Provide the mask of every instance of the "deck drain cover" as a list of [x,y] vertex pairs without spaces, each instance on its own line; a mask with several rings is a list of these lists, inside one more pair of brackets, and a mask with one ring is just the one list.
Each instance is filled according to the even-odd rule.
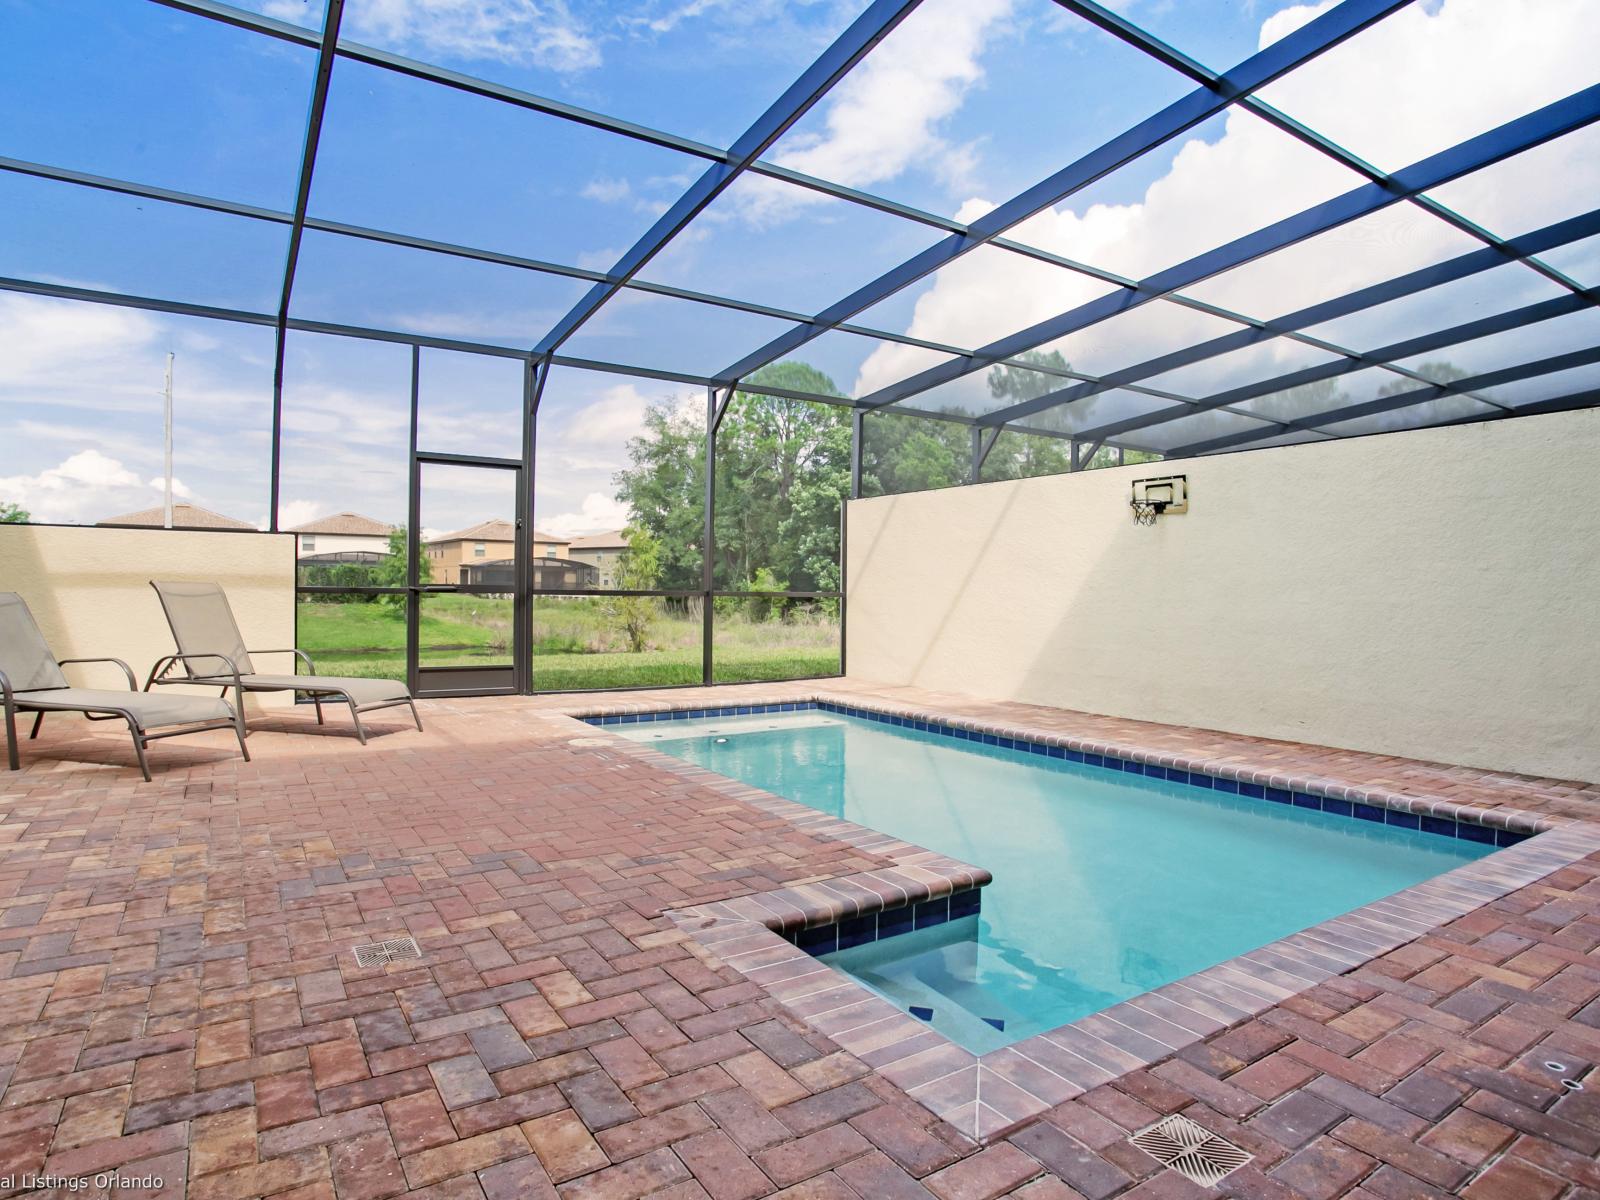
[[395,961],[420,959],[422,955],[419,945],[413,937],[407,936],[354,947],[354,953],[358,966],[365,968],[387,964]]
[[1129,1141],[1165,1166],[1177,1171],[1192,1182],[1208,1187],[1214,1187],[1229,1174],[1250,1161],[1252,1156],[1188,1118],[1174,1114],[1134,1136]]

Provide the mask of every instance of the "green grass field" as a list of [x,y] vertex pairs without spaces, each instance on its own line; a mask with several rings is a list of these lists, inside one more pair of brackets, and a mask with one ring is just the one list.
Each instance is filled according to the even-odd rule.
[[[534,605],[532,640],[535,684],[541,691],[699,683],[701,679],[701,622],[698,614],[661,609],[649,633],[649,649],[632,652],[605,600],[594,598],[536,598]],[[819,614],[798,614],[788,621],[752,621],[735,605],[715,617],[714,674],[718,682],[777,680],[838,673],[838,620]],[[405,610],[382,602],[322,602],[301,598],[297,604],[297,640],[322,673],[364,677],[405,678]],[[420,632],[422,665],[491,665],[511,662],[512,601],[495,597],[441,594],[424,596]]]

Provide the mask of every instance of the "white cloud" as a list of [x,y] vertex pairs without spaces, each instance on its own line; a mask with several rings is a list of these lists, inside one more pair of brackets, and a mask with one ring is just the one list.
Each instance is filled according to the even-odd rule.
[[[184,500],[189,500],[193,498],[195,492],[180,480],[175,474],[172,483],[172,490],[175,497]],[[158,475],[146,481],[146,486],[155,490],[164,492],[164,476]]]
[[49,523],[86,523],[151,505],[160,499],[159,479],[149,486],[120,461],[92,448],[75,453],[58,464],[31,475],[0,476],[0,498],[21,505],[35,521]]
[[670,32],[682,23],[702,16],[709,12],[725,7],[725,0],[687,0],[689,1],[654,16],[630,17],[621,18],[626,24],[657,34]]
[[621,383],[604,389],[592,400],[569,418],[563,428],[563,440],[572,445],[613,449],[624,445],[628,439],[642,432],[644,413],[652,402],[634,383]]
[[621,529],[633,519],[629,508],[612,496],[598,492],[590,492],[583,497],[579,510],[538,516],[539,531],[567,537],[574,537]]
[[328,511],[322,501],[298,499],[281,503],[279,512],[280,528],[293,528],[316,519]]
[[159,502],[161,496],[163,379],[168,350],[175,350],[175,465],[181,476],[177,496],[237,517],[251,511],[266,500],[271,399],[271,331],[219,322],[206,322],[57,299],[0,294],[0,397],[0,486],[31,498],[27,506],[40,521],[92,521]]
[[[561,0],[354,0],[346,6],[341,32],[355,39],[430,55],[475,60],[490,60],[575,73],[600,66],[602,58],[598,42]],[[267,5],[268,14],[294,19],[305,11],[295,0],[275,0]]]
[[496,305],[479,309],[455,308],[428,310],[395,311],[381,314],[378,323],[385,327],[396,327],[410,331],[419,331],[432,336],[490,343],[497,339],[532,345],[566,310],[565,306],[558,310],[522,309]]
[[[1593,83],[1592,5],[1583,0],[1446,0],[1404,9],[1268,91],[1273,104],[1391,170]],[[1093,189],[1018,226],[1012,236],[1048,251],[1141,278],[1360,184],[1365,180],[1245,112],[1232,112],[1223,125],[1182,142],[1165,173],[1132,202],[1097,201]],[[1471,249],[1478,244],[1411,206],[1398,206],[1190,289],[1198,297],[1265,319]],[[915,303],[909,333],[972,346],[1073,308],[1104,289],[1084,279],[999,251],[975,252],[939,273]],[[1575,198],[1600,189],[1600,136],[1575,135],[1439,192],[1497,232],[1513,235],[1583,207]],[[1095,373],[1118,368],[1234,326],[1216,327],[1176,306],[1157,304],[1080,331],[1057,346],[1074,366]],[[1191,381],[1202,394],[1298,365],[1283,345],[1269,343],[1224,363],[1229,372]],[[905,377],[921,366],[901,347],[883,347],[863,364],[858,385],[866,393]],[[1442,328],[1488,311],[1442,294],[1426,325],[1388,330],[1394,339]],[[1506,309],[1547,294],[1530,272],[1507,267],[1495,304]],[[992,407],[981,371],[935,395],[933,404]],[[1320,7],[1300,6],[1271,15],[1263,24],[1262,43],[1278,39],[1316,14]],[[990,203],[976,196],[962,208],[968,221]]]
[[[985,72],[979,60],[988,40],[1013,9],[1013,0],[926,0],[832,90],[821,113],[821,128],[791,134],[779,143],[773,158],[781,165],[852,187],[870,188],[899,175],[915,164],[934,164],[954,183],[968,173],[974,160],[971,148],[950,144],[940,132],[941,123],[958,109],[970,90],[981,83]],[[759,223],[782,218],[795,207],[815,202],[811,192],[756,178],[744,192],[744,216]]]
[[[89,375],[99,384],[114,384],[129,354],[152,347],[160,335],[160,323],[147,314],[133,310],[7,293],[0,295],[0,327],[7,353],[0,355],[0,388],[57,388],[63,383],[62,364],[74,363],[73,380]],[[123,378],[122,389],[130,382]]]
[[558,369],[547,387],[541,413],[535,493],[535,520],[541,531],[570,536],[619,529],[630,520],[626,506],[615,499],[615,473],[629,465],[627,442],[643,433],[646,409],[666,401],[679,414],[703,421],[705,398],[703,390],[660,383],[643,384],[613,375]]
[[627,179],[607,178],[598,178],[591,181],[581,189],[580,194],[583,198],[593,200],[600,203],[616,203],[630,198],[632,194],[631,184]]
[[947,151],[937,129],[940,121],[957,110],[968,90],[981,80],[984,72],[978,60],[993,26],[1011,13],[1012,0],[927,0],[833,90],[826,106],[824,131],[790,141],[779,156],[780,164],[852,186],[867,186],[895,176],[916,162]]

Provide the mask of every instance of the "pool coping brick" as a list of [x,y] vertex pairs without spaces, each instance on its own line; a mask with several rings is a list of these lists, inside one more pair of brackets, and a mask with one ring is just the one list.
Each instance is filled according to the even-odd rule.
[[[141,781],[123,735],[64,717],[21,746],[24,769],[0,781],[0,1182],[0,1197],[19,1194],[28,1171],[98,1167],[163,1178],[162,1196],[353,1200],[404,1194],[467,1200],[761,1200],[1199,1200],[1329,1200],[1461,1195],[1468,1200],[1595,1200],[1600,1188],[1600,859],[1600,787],[845,679],[674,690],[422,701],[425,733],[379,714],[368,745],[298,709],[263,713],[246,764],[221,733],[153,747],[154,781]],[[1453,872],[1047,1034],[975,1057],[801,950],[802,935],[913,899],[935,917],[956,897],[982,896],[985,863],[959,863],[694,769],[577,717],[810,704],[819,699],[918,727],[940,720],[991,746],[1008,740],[1047,757],[1108,756],[1156,779],[1202,771],[1253,799],[1372,805],[1372,816],[1452,821],[1532,836]],[[1215,1191],[1199,1192],[1128,1143],[1130,1135],[1178,1112],[1256,1156]],[[363,970],[350,948],[404,933],[418,939],[423,959]]]

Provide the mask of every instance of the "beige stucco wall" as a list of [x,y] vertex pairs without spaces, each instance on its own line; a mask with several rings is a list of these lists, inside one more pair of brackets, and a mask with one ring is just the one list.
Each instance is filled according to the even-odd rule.
[[[852,677],[1563,778],[1600,779],[1600,411],[1590,410],[851,502],[848,520],[848,665]],[[1191,511],[1140,529],[1129,519],[1130,480],[1169,473],[1188,475]]]
[[[112,656],[121,658],[134,669],[141,687],[153,663],[176,648],[150,580],[203,580],[221,582],[249,647],[275,648],[294,645],[295,538],[289,535],[85,527],[0,525],[0,589],[22,594],[58,658]],[[121,688],[126,682],[113,664],[66,667],[69,680],[80,687]],[[271,656],[257,666],[272,670],[293,670],[288,656]],[[291,702],[292,697],[267,694],[247,701],[269,706]]]

